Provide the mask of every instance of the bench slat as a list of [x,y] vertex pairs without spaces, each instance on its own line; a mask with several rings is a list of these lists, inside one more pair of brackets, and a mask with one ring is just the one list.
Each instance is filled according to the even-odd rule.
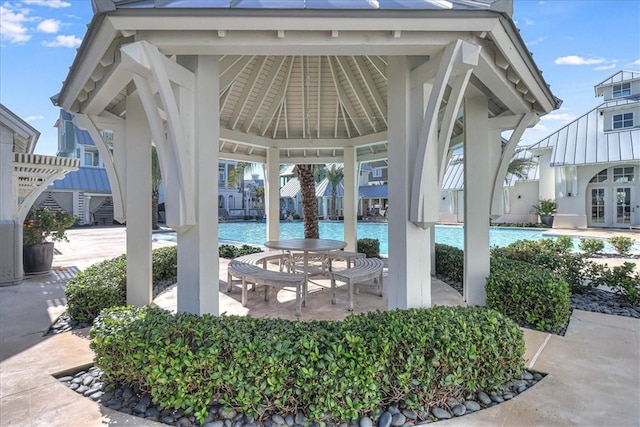
[[373,279],[377,282],[378,294],[382,298],[383,274],[384,264],[382,260],[378,258],[355,258],[355,267],[335,272],[330,272],[331,277],[332,297],[332,304],[336,304],[336,281],[344,282],[348,285],[349,303],[349,311],[353,311],[353,300],[354,286],[357,292],[357,284]]

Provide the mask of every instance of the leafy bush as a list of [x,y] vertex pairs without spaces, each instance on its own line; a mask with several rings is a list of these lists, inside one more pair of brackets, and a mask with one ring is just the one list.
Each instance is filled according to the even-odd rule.
[[77,218],[62,211],[52,211],[46,208],[32,208],[28,213],[25,219],[23,227],[23,244],[28,245],[59,241],[68,241],[66,234],[66,230],[74,225]]
[[362,239],[358,239],[357,244],[357,252],[365,253],[367,258],[379,258],[380,254],[380,243],[378,239],[370,238],[364,238]]
[[557,202],[552,199],[540,199],[538,204],[533,206],[534,211],[537,215],[542,216],[547,216],[555,214],[557,211]]
[[616,266],[610,269],[605,266],[601,269],[601,275],[595,279],[595,285],[606,285],[612,288],[618,294],[632,305],[636,306],[640,305],[640,273],[634,273],[635,264],[626,261],[622,266]]
[[244,244],[240,247],[233,245],[225,244],[219,245],[219,256],[223,258],[227,258],[232,259],[241,256],[255,253],[264,252],[260,248]]
[[408,408],[417,409],[433,405],[451,396],[461,396],[482,389],[490,391],[519,375],[523,368],[524,341],[522,331],[512,322],[497,312],[483,308],[441,307],[370,313],[350,316],[344,322],[324,321],[296,322],[279,319],[183,314],[174,315],[157,308],[118,307],[102,312],[90,332],[96,365],[103,370],[105,381],[137,385],[150,391],[153,401],[164,408],[176,408],[193,415],[202,423],[207,414],[207,406],[213,401],[253,416],[268,410],[283,414],[304,410],[310,420],[348,420],[366,413],[375,413],[381,406],[403,398]]
[[590,256],[596,253],[601,253],[604,249],[605,245],[603,240],[595,238],[581,238],[579,244],[579,249],[584,252],[586,256]]
[[[103,261],[93,265],[87,269],[78,273],[74,278],[68,281],[65,290],[65,294],[67,301],[67,309],[70,316],[80,322],[91,323],[102,309],[126,304],[126,256],[122,255],[113,259]],[[152,254],[153,282],[174,280],[177,276],[177,246],[172,246],[153,250]]]
[[463,282],[464,266],[464,251],[458,248],[448,245],[435,243],[435,261],[436,273],[455,281],[459,282]]
[[628,253],[633,245],[633,241],[631,238],[624,236],[613,236],[608,239],[609,243],[614,247],[619,254],[624,254]]
[[500,312],[522,326],[532,326],[539,330],[545,331],[558,332],[568,320],[570,312],[570,296],[568,284],[562,279],[545,268],[519,261],[504,259],[491,259],[491,271],[486,283],[487,301],[487,306]]

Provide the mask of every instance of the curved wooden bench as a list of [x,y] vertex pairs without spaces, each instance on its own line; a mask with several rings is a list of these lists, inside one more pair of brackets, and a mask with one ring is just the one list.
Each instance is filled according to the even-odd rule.
[[[355,267],[335,272],[330,272],[331,277],[332,297],[332,304],[336,304],[336,281],[347,282],[349,297],[349,311],[353,311],[353,300],[354,286],[363,282],[373,279],[377,283],[378,291],[378,295],[382,298],[383,274],[384,262],[378,258],[358,258],[354,260],[355,262]],[[357,286],[356,291],[357,294]]]
[[[228,271],[229,277],[233,276],[242,278],[242,306],[246,308],[247,300],[247,284],[249,283],[265,285],[265,301],[269,301],[269,295],[270,287],[277,287],[294,286],[296,290],[296,315],[300,317],[303,298],[302,294],[305,280],[304,275],[267,270],[252,264],[234,259],[228,264]],[[228,290],[230,292],[232,288],[231,281],[229,281]]]
[[[280,252],[271,251],[269,252],[263,252],[244,255],[233,259],[235,261],[243,262],[249,264],[258,266],[262,266],[263,269],[267,269],[267,263],[270,261],[277,260],[280,264],[280,271],[284,270],[283,269],[283,254]],[[233,276],[228,269],[228,292],[231,292],[232,288],[233,280]],[[235,276],[240,279],[240,276]]]

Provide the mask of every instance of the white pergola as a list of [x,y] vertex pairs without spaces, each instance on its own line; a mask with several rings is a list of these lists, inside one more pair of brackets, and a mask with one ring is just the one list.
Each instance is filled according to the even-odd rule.
[[49,185],[69,172],[77,170],[79,166],[79,159],[33,154],[40,133],[0,103],[0,286],[17,284],[23,280],[23,224],[30,209],[38,197]]
[[[390,0],[341,2],[328,0],[92,0],[96,12],[56,103],[75,115],[76,124],[90,132],[108,166],[117,220],[127,221],[127,255],[129,259],[127,299],[129,304],[147,304],[151,299],[150,155],[152,142],[157,148],[166,189],[167,223],[178,235],[178,310],[196,313],[218,313],[217,161],[220,157],[265,164],[267,240],[279,238],[279,164],[344,162],[344,227],[349,249],[356,250],[357,171],[360,161],[389,160],[389,276],[387,292],[390,308],[429,306],[433,247],[433,226],[438,217],[440,184],[451,149],[463,145],[465,154],[465,298],[470,305],[485,304],[484,283],[489,271],[489,216],[498,212],[506,167],[524,130],[559,105],[533,61],[512,20],[512,0]],[[100,138],[100,130],[113,131],[113,155]],[[501,132],[513,130],[507,147],[502,149]],[[352,9],[339,9],[342,2]]]

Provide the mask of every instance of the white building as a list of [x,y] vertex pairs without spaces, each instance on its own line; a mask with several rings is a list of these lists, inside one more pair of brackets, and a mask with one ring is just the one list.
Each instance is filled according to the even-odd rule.
[[539,156],[540,164],[539,197],[556,199],[559,208],[554,220],[554,228],[616,227],[627,228],[640,225],[640,72],[620,71],[595,86],[595,96],[604,98],[604,102],[574,121],[528,148],[532,153]]

